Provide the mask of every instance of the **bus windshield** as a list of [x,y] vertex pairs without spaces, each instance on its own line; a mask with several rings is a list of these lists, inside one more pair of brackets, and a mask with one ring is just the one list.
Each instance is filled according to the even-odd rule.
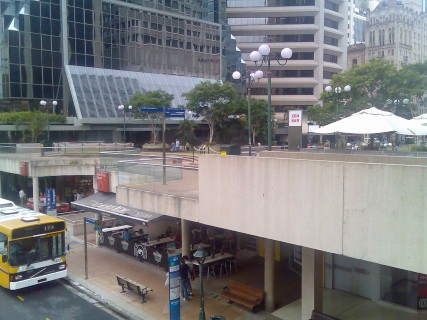
[[11,241],[9,244],[9,264],[12,266],[29,265],[33,263],[56,258],[65,255],[65,237],[64,233],[55,235],[36,238],[28,238],[20,240]]

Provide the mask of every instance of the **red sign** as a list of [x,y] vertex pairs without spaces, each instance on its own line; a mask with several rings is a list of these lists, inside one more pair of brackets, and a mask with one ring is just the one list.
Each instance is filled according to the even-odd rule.
[[28,176],[28,162],[26,161],[21,161],[20,164],[20,174],[23,176]]
[[96,175],[97,181],[98,190],[102,192],[109,192],[109,178],[110,176],[108,171],[98,171]]
[[427,309],[427,275],[425,274],[420,274],[419,272],[418,277],[417,297],[418,303],[418,309]]

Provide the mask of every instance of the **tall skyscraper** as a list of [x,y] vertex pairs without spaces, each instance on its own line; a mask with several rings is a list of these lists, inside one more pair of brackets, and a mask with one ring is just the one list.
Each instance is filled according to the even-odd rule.
[[54,99],[58,104],[55,111],[74,117],[89,129],[104,119],[120,118],[122,113],[116,107],[126,102],[134,93],[157,89],[163,89],[175,95],[174,106],[184,104],[180,94],[193,88],[195,84],[207,79],[218,80],[227,78],[228,64],[241,63],[239,51],[229,49],[230,57],[224,60],[225,42],[229,47],[233,42],[229,29],[225,24],[225,4],[223,0],[170,0],[160,1],[138,0],[114,1],[92,0],[43,0],[39,1],[0,1],[2,12],[0,19],[2,26],[0,34],[0,107],[5,110],[37,109],[42,99],[48,102],[47,107]]
[[[242,52],[242,57],[246,62],[248,69],[253,70],[259,69],[248,59],[251,52],[258,49],[259,45],[265,43],[270,45],[272,53],[277,54],[285,47],[289,47],[293,52],[292,57],[286,66],[281,66],[273,59],[271,64],[272,74],[272,104],[277,117],[279,127],[275,134],[281,131],[280,114],[289,109],[304,109],[317,103],[321,93],[334,74],[341,72],[347,64],[348,1],[284,0],[267,1],[261,0],[227,0],[227,17],[238,46]],[[252,94],[259,98],[267,99],[267,79],[263,79],[252,89]],[[286,138],[276,136],[276,139]]]

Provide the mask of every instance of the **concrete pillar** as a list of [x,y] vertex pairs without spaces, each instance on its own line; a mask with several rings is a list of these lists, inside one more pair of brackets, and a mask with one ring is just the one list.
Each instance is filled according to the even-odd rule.
[[37,212],[39,212],[39,207],[38,209],[39,201],[39,182],[38,177],[34,177],[32,178],[33,190],[33,210]]
[[[96,237],[95,241],[96,245],[97,246],[101,245],[99,243],[99,237],[101,232],[102,234],[102,231],[98,230],[95,231]],[[96,213],[96,220],[99,221],[99,225],[102,225],[102,214],[98,213]]]
[[264,239],[264,244],[265,252],[264,257],[265,261],[264,270],[264,284],[266,296],[265,304],[265,308],[267,312],[272,312],[275,310],[274,293],[274,240],[268,239]]
[[186,220],[182,219],[181,220],[181,228],[182,248],[182,256],[184,256],[186,255],[190,257],[190,247],[191,239],[190,222]]
[[322,252],[317,250],[303,247],[302,250],[302,269],[301,302],[301,319],[305,320],[311,317],[312,310],[323,312],[323,294],[322,271]]

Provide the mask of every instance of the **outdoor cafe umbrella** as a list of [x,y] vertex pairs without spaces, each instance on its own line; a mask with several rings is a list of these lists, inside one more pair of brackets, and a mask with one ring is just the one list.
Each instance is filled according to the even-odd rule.
[[427,126],[427,112],[426,114],[422,114],[409,120],[411,122],[419,125],[426,126]]
[[391,132],[395,132],[399,134],[410,135],[427,135],[427,127],[422,126],[411,122],[408,120],[395,115],[393,113],[380,110],[374,107],[362,110],[348,117],[312,131],[313,133],[322,134],[344,133],[349,134],[373,134]]

